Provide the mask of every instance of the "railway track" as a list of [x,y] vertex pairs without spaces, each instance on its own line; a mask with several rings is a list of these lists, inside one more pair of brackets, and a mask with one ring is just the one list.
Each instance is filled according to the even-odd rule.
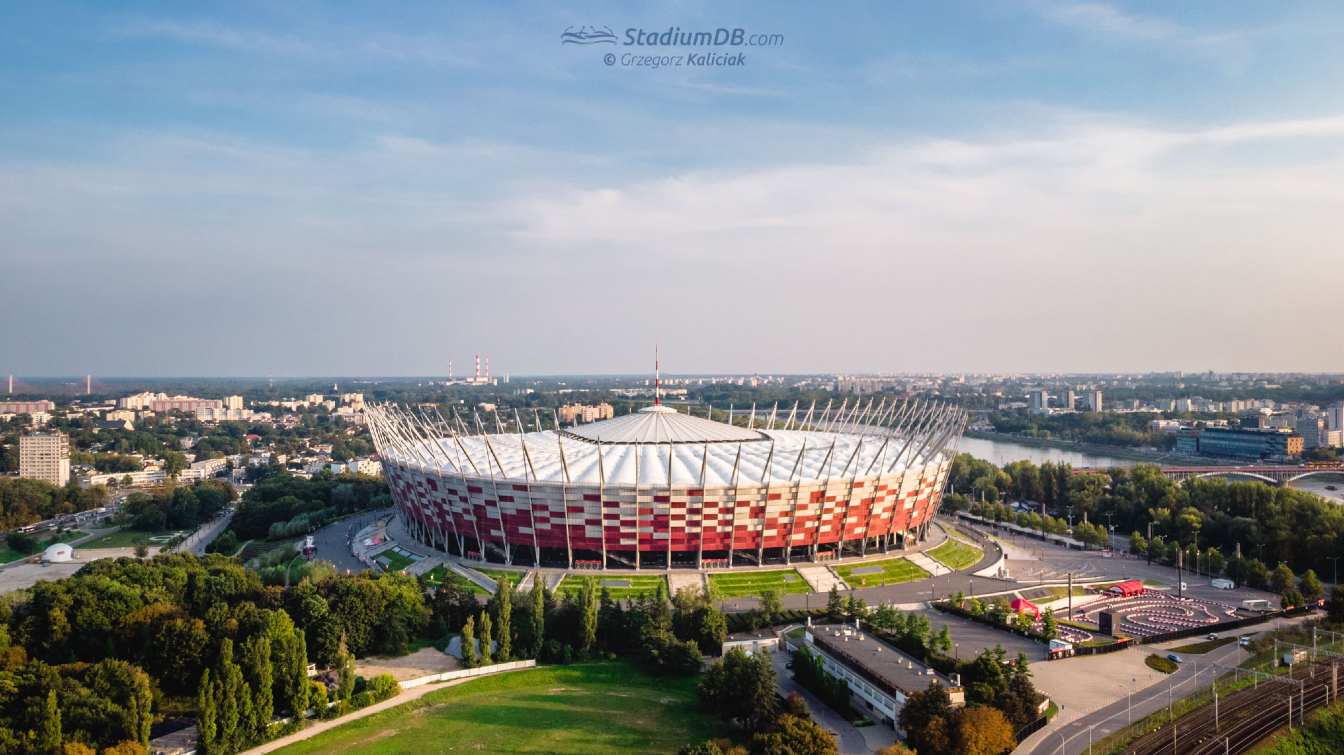
[[1210,703],[1180,717],[1174,723],[1137,739],[1124,748],[1125,755],[1231,755],[1248,751],[1273,732],[1289,724],[1296,725],[1311,711],[1327,704],[1337,697],[1332,687],[1335,677],[1331,664],[1317,662],[1300,665],[1283,679],[1268,681],[1219,697],[1217,707]]

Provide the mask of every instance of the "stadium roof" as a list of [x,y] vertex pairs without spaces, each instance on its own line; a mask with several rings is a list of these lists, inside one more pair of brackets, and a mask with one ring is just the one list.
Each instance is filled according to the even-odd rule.
[[783,481],[803,482],[883,475],[950,459],[950,448],[964,425],[965,411],[954,407],[930,404],[887,409],[890,424],[846,422],[824,415],[795,423],[793,416],[776,427],[775,415],[748,429],[655,406],[636,413],[573,428],[541,429],[539,417],[529,424],[517,416],[507,425],[496,413],[497,432],[487,433],[477,417],[475,433],[468,432],[464,422],[384,405],[365,408],[382,458],[448,476],[551,483],[706,487],[751,486]]
[[563,432],[568,436],[603,444],[715,443],[730,442],[768,441],[770,437],[759,431],[680,413],[676,409],[663,405],[652,405],[634,413],[577,427]]

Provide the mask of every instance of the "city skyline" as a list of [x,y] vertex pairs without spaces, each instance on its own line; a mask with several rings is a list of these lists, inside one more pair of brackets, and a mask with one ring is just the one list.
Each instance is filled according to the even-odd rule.
[[[715,6],[560,9],[534,4],[472,9],[286,9],[248,4],[214,9],[27,7],[4,32],[0,85],[16,104],[0,120],[1,293],[18,324],[0,334],[5,373],[143,375],[445,374],[448,359],[488,348],[500,372],[565,374],[642,371],[657,340],[674,370],[747,372],[1121,372],[1159,369],[1328,372],[1342,367],[1301,323],[1331,320],[1344,275],[1329,240],[1343,203],[1344,107],[1337,83],[1344,67],[1331,48],[1344,19],[1339,9],[1220,4],[1217,14],[1118,3],[1012,2],[909,9],[835,9],[821,25],[810,14]],[[566,27],[597,24],[653,29],[738,27],[784,35],[782,46],[748,52],[750,65],[734,70],[607,70],[594,50],[560,45]]]

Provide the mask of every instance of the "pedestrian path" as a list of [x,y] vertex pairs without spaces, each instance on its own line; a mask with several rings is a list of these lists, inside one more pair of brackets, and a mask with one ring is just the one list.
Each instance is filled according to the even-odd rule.
[[428,557],[420,560],[407,567],[404,572],[412,576],[418,576],[428,573],[441,564],[445,563],[444,559],[440,557]]
[[492,595],[496,591],[497,585],[494,580],[485,575],[474,570],[465,568],[451,561],[448,561],[444,564],[455,573],[467,579],[486,590]]
[[905,558],[923,569],[933,576],[939,576],[951,573],[953,571],[922,552],[911,552],[905,554]]
[[528,571],[514,588],[516,592],[526,592],[530,591],[535,580],[536,571]]
[[691,573],[681,572],[668,573],[669,593],[674,596],[679,590],[689,587],[696,591],[703,592],[706,586],[705,576],[701,573],[695,572]]
[[827,566],[816,565],[812,566],[799,566],[796,570],[812,588],[813,592],[820,593],[828,593],[833,587],[837,589],[848,589],[847,585]]

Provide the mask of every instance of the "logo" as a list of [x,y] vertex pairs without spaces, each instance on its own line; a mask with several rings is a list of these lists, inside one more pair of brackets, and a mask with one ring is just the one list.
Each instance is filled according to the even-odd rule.
[[607,26],[595,26],[591,27],[584,25],[575,30],[572,26],[567,28],[561,35],[562,44],[590,45],[595,44],[617,44],[617,37],[612,29]]

